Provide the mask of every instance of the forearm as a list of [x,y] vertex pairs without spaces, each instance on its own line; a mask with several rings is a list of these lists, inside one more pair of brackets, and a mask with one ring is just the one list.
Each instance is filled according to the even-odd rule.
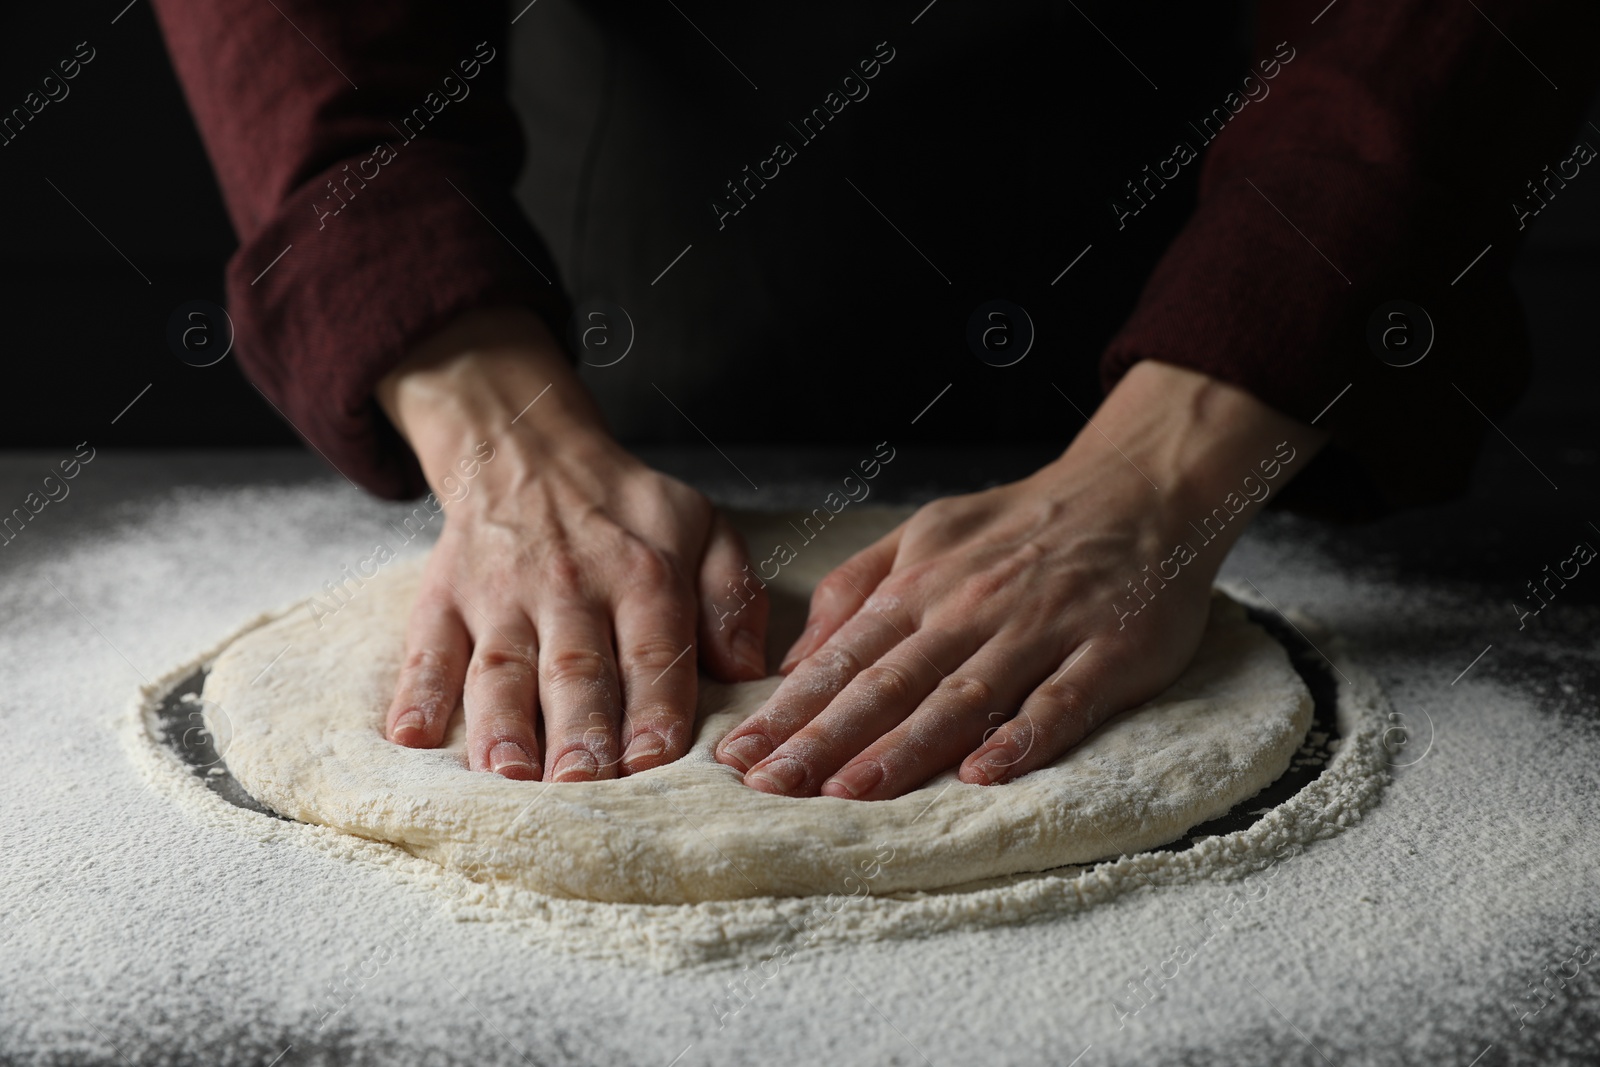
[[301,435],[349,479],[382,496],[405,499],[424,489],[411,456],[395,439],[372,400],[376,383],[406,352],[471,308],[517,304],[530,307],[560,330],[567,311],[554,262],[511,192],[524,150],[519,125],[506,93],[506,6],[489,0],[466,0],[445,10],[420,0],[283,1],[265,5],[215,5],[196,0],[157,0],[155,10],[241,243],[227,268],[227,306],[236,330],[235,354],[244,372]]
[[[1600,31],[1600,7],[1571,0],[1484,0],[1469,5],[1422,0],[1346,0],[1322,17],[1327,0],[1284,0],[1259,6],[1259,45],[1251,74],[1184,138],[1188,150],[1202,155],[1196,210],[1151,273],[1134,311],[1103,354],[1102,379],[1108,387],[1138,361],[1164,360],[1237,384],[1280,411],[1328,429],[1355,477],[1324,486],[1317,510],[1350,516],[1437,501],[1466,488],[1473,450],[1489,426],[1460,396],[1471,396],[1491,415],[1505,410],[1524,386],[1529,365],[1525,330],[1507,271],[1526,226],[1519,205],[1538,206],[1522,189],[1567,155],[1597,75],[1592,56]],[[1364,330],[1375,311],[1401,294],[1451,329],[1449,354],[1402,367],[1390,365],[1365,343]],[[1483,124],[1485,114],[1516,115],[1518,121]],[[1151,220],[1129,214],[1130,230]]]

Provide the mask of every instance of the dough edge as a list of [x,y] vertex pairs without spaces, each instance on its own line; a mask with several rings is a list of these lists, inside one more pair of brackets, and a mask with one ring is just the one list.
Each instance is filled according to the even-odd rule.
[[[400,899],[383,902],[412,921],[494,922],[496,928],[515,932],[536,950],[660,972],[753,961],[786,952],[1062,919],[1139,889],[1158,891],[1188,884],[1237,882],[1356,826],[1377,803],[1390,779],[1388,755],[1381,741],[1392,708],[1377,681],[1354,660],[1344,639],[1293,607],[1285,614],[1327,657],[1337,676],[1336,714],[1342,743],[1320,776],[1246,829],[1204,839],[1182,852],[1147,852],[1083,866],[993,880],[975,887],[879,896],[761,897],[689,905],[621,904],[557,898],[502,884],[483,882],[388,844],[314,824],[290,822],[235,806],[210,789],[164,740],[158,712],[167,695],[198,670],[209,667],[238,638],[300,606],[260,614],[200,654],[139,687],[126,709],[111,722],[141,777],[202,827],[257,841],[268,848],[310,849],[327,857],[332,866],[352,865],[409,886]],[[1266,608],[1252,590],[1223,584],[1234,599]]]
[[776,686],[778,678],[737,686],[703,685],[700,719],[692,752],[673,765],[600,785],[515,782],[465,771],[459,713],[443,750],[404,750],[381,740],[381,720],[400,660],[400,634],[424,560],[415,557],[392,567],[336,614],[329,630],[311,626],[305,601],[240,638],[219,656],[204,688],[206,721],[231,720],[227,767],[252,797],[285,816],[396,844],[440,864],[495,875],[545,895],[625,903],[684,904],[767,895],[818,896],[843,892],[879,895],[943,889],[1143,851],[1172,841],[1258,792],[1282,774],[1310,726],[1311,699],[1284,650],[1231,600],[1217,594],[1199,653],[1179,681],[1154,701],[1111,719],[1058,763],[997,788],[958,783],[952,770],[901,799],[879,802],[771,797],[740,786],[737,773],[712,761],[711,748]]

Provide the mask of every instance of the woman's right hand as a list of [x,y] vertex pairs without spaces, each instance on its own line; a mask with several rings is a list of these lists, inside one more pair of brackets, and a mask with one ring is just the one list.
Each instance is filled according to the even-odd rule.
[[423,343],[379,385],[378,400],[415,451],[447,515],[408,624],[405,659],[385,725],[388,738],[409,748],[438,746],[459,698],[465,707],[469,767],[513,778],[578,781],[615,777],[668,763],[688,751],[695,719],[697,667],[728,682],[763,677],[767,603],[758,581],[745,582],[747,556],[738,536],[699,491],[642,464],[613,440],[567,358],[538,317],[520,308],[472,311]]

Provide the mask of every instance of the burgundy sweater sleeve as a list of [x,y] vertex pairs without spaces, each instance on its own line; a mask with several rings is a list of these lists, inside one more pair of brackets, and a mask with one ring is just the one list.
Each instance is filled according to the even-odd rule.
[[511,194],[524,151],[520,127],[507,98],[506,9],[486,0],[288,0],[243,4],[198,0],[153,0],[169,51],[218,178],[240,246],[226,268],[226,290],[237,355],[247,375],[309,443],[347,477],[381,496],[404,497],[426,490],[417,461],[375,403],[374,386],[414,344],[464,310],[497,303],[533,307],[560,335],[568,310],[551,257]]
[[[1524,387],[1529,368],[1525,332],[1507,272],[1525,222],[1515,204],[1537,205],[1526,186],[1566,159],[1594,86],[1598,4],[1583,0],[1285,0],[1262,5],[1258,34],[1253,100],[1218,100],[1220,122],[1196,123],[1215,142],[1204,150],[1198,208],[1153,272],[1132,315],[1102,357],[1102,378],[1108,389],[1135,361],[1153,359],[1188,367],[1241,386],[1288,415],[1332,431],[1333,446],[1318,465],[1343,477],[1321,479],[1327,492],[1315,509],[1379,511],[1441,499],[1463,490],[1489,415],[1505,411]],[[1426,358],[1410,367],[1390,366],[1368,347],[1368,319],[1393,299],[1422,306],[1432,321],[1436,339]]]

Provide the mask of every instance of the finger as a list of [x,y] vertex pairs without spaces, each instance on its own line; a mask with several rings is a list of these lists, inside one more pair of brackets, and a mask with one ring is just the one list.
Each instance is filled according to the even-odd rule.
[[607,612],[598,604],[569,600],[556,602],[540,621],[540,701],[546,734],[545,779],[552,782],[608,779],[616,777],[620,754],[617,736],[622,707]]
[[697,658],[693,646],[693,609],[688,588],[659,587],[630,596],[618,604],[615,616],[618,656],[624,705],[621,733],[622,773],[634,773],[676,760],[688,750],[696,708]]
[[852,617],[891,571],[904,524],[852,556],[822,579],[813,592],[806,627],[782,659],[779,672],[787,673],[801,660],[823,646],[834,633]]
[[754,680],[766,676],[765,641],[770,606],[763,581],[749,566],[747,550],[740,536],[720,513],[715,516],[698,575],[700,611],[699,620],[700,657],[705,661],[708,673],[722,681]]
[[452,603],[430,599],[417,601],[409,617],[404,660],[386,719],[385,735],[393,742],[412,748],[433,748],[441,744],[460,695],[470,653],[470,638],[460,617]]
[[[881,656],[903,640],[913,627],[902,605],[894,604],[883,612],[863,612],[836,632],[826,646],[800,662],[758,712],[725,736],[717,748],[718,761],[747,773],[822,711],[861,671],[875,663]],[[770,773],[782,774],[782,766]]]
[[1138,674],[1125,668],[1115,669],[1115,657],[1096,653],[1091,643],[1073,651],[1055,673],[1030,693],[1015,717],[998,728],[962,763],[959,779],[972,784],[993,784],[1008,781],[1049,764],[1086,737],[1105,718],[1132,705],[1128,682]]
[[1017,646],[994,639],[943,679],[910,715],[842,767],[820,790],[825,795],[866,800],[890,799],[925,784],[932,777],[958,764],[1002,724],[1012,719],[1029,690],[1027,663],[1020,662]]
[[746,782],[761,791],[796,796],[817,796],[823,783],[850,760],[906,719],[937,686],[946,671],[967,658],[981,639],[967,633],[925,630],[905,639],[855,676],[829,704],[746,776]]
[[496,617],[487,615],[475,636],[476,642],[466,674],[463,696],[466,717],[469,766],[475,770],[486,770],[512,779],[533,780],[540,777],[539,748],[534,726],[537,697],[537,651],[534,633],[525,616],[507,614]]

